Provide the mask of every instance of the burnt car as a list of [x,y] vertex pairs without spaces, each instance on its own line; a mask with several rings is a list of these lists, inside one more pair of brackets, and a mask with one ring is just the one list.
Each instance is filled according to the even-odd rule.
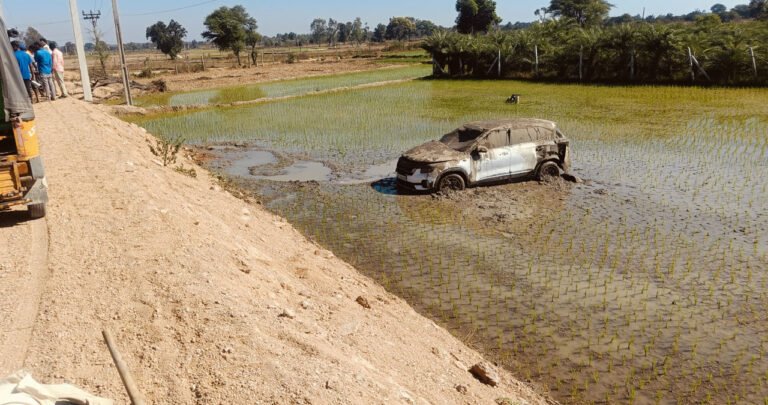
[[542,178],[546,176],[559,176],[561,170],[568,171],[570,164],[569,141],[552,121],[528,118],[519,118],[474,122],[468,123],[445,135],[438,141],[430,141],[405,152],[398,161],[396,170],[398,187],[415,191],[432,191],[461,190],[465,187],[524,177]]

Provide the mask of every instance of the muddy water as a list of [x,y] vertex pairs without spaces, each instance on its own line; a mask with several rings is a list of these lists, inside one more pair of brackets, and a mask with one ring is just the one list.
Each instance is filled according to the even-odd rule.
[[[421,312],[433,318],[523,377],[548,388],[554,397],[568,403],[764,403],[768,395],[768,315],[768,122],[736,112],[733,119],[723,120],[698,112],[721,102],[718,112],[751,97],[746,92],[732,95],[720,90],[680,98],[678,89],[624,92],[612,89],[556,88],[566,97],[556,97],[558,105],[548,106],[552,87],[526,87],[528,115],[558,118],[573,140],[576,173],[591,181],[586,185],[521,183],[474,189],[444,198],[397,194],[387,168],[400,152],[458,120],[453,109],[458,101],[474,118],[503,113],[507,105],[466,101],[467,85],[475,92],[496,90],[500,84],[469,83],[460,84],[424,83],[224,112],[179,117],[149,128],[160,133],[212,126],[217,139],[254,139],[250,148],[213,150],[223,157],[213,168],[230,174],[237,185],[257,191],[268,208],[289,219],[295,226],[407,300]],[[703,100],[683,122],[671,126],[652,120],[632,120],[632,111],[661,92],[667,99]],[[312,172],[323,166],[317,181],[294,183],[264,178]],[[612,122],[587,123],[588,117],[613,115]],[[329,112],[327,105],[349,105],[349,110]],[[623,107],[620,102],[632,94],[639,94]],[[588,104],[581,96],[598,91]],[[510,83],[515,91],[526,84]],[[259,118],[258,126],[245,124]],[[309,117],[298,123],[294,116]]]

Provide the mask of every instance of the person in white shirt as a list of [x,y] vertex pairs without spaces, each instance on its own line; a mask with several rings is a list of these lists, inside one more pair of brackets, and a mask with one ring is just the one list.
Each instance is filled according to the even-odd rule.
[[51,42],[49,45],[52,50],[53,69],[53,73],[54,81],[58,86],[60,90],[61,97],[68,97],[69,95],[64,82],[64,59],[63,54],[58,48],[56,42]]

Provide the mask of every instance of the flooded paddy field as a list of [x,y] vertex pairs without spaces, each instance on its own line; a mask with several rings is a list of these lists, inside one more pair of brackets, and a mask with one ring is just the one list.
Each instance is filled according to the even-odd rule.
[[[456,82],[421,80],[383,87],[312,96],[260,105],[144,118],[137,122],[158,136],[185,136],[205,153],[212,168],[228,176],[239,187],[254,191],[268,208],[285,217],[306,234],[410,302],[414,306],[525,379],[535,382],[564,403],[768,403],[768,154],[768,91],[759,89],[708,89],[661,87],[595,87],[486,81]],[[573,142],[575,173],[588,181],[584,184],[523,182],[472,189],[448,196],[400,195],[393,187],[394,160],[405,150],[471,120],[516,116],[554,119]],[[515,106],[503,103],[510,93],[522,94],[522,104]]]
[[241,86],[185,92],[171,93],[159,93],[138,98],[136,104],[143,107],[154,106],[176,106],[210,104],[222,104],[266,98],[286,97],[346,87],[351,87],[374,83],[423,77],[431,73],[431,67],[426,65],[410,64],[360,72],[295,79],[253,84]]

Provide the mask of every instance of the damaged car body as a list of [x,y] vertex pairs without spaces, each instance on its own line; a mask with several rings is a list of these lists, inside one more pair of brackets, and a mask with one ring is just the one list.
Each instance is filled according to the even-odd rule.
[[397,183],[399,187],[414,191],[433,191],[461,190],[465,187],[530,176],[540,179],[546,176],[559,176],[561,170],[568,171],[570,164],[570,152],[569,141],[552,121],[528,118],[470,122],[445,135],[438,141],[431,141],[416,147],[404,153],[397,162]]

